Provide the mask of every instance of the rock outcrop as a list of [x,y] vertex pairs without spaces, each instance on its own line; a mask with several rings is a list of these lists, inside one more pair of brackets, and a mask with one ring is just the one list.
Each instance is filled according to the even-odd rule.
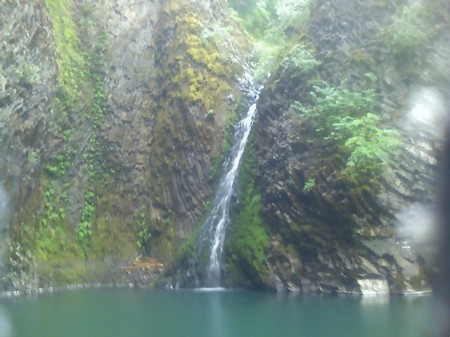
[[[93,282],[111,283],[129,278],[142,285],[153,282],[166,264],[174,261],[181,244],[194,234],[196,225],[206,210],[231,137],[233,121],[245,104],[242,97],[246,58],[251,56],[251,39],[231,13],[225,0],[81,0],[41,0],[33,1],[3,1],[0,16],[0,140],[0,218],[1,235],[6,234],[4,223],[8,225],[1,287],[19,289]],[[448,96],[450,17],[447,1],[317,1],[307,8],[307,2],[290,5],[309,13],[281,27],[288,46],[293,45],[272,72],[258,101],[259,115],[242,168],[240,187],[235,198],[234,218],[225,248],[227,285],[298,291],[385,292],[401,292],[427,289],[428,244],[418,246],[403,229],[416,217],[411,210],[425,209],[434,202],[433,184],[440,141],[432,129],[412,127],[402,113],[420,105],[415,98]],[[353,142],[359,152],[352,158],[348,137],[327,131],[353,132],[346,123],[372,128],[393,145],[387,150],[377,144],[366,153]],[[355,98],[355,104],[345,106],[354,116],[318,121],[318,112],[341,107],[338,93]],[[268,12],[255,1],[251,8],[258,7],[257,17],[246,26],[261,36],[260,26],[281,13]],[[158,269],[123,271],[140,255],[153,258]],[[357,155],[372,159],[361,166]],[[320,102],[334,107],[320,107]]]
[[[313,72],[288,71],[285,60],[268,81],[259,101],[259,119],[256,127],[253,145],[256,151],[256,184],[260,187],[262,208],[261,213],[262,220],[271,237],[266,260],[269,268],[266,284],[278,290],[299,291],[366,292],[365,283],[388,283],[390,292],[407,292],[428,289],[425,274],[429,257],[399,225],[408,209],[434,203],[434,178],[440,138],[419,128],[404,130],[404,113],[412,108],[408,99],[418,86],[432,86],[447,95],[450,69],[443,56],[448,47],[449,29],[448,23],[449,9],[443,2],[411,3],[369,1],[362,3],[351,1],[345,2],[317,1],[307,30],[298,45],[305,49],[314,51],[318,65]],[[316,86],[323,86],[325,81],[327,87],[344,84],[355,93],[371,87],[381,95],[381,102],[376,111],[385,126],[394,126],[400,129],[402,142],[390,161],[383,163],[384,167],[378,176],[370,176],[352,183],[344,178],[347,160],[340,147],[318,140],[318,126],[311,125],[296,103],[317,108],[312,93]],[[424,34],[421,39],[410,41],[408,35],[416,32],[398,31],[401,25],[409,25],[408,20],[414,20],[415,28]],[[417,17],[406,17],[415,6],[421,6]],[[424,217],[416,215],[413,221],[424,222]],[[436,31],[430,28],[436,22],[440,23]],[[408,216],[410,222],[415,215]]]
[[[10,201],[9,238],[10,248],[5,261],[4,287],[16,288],[114,280],[120,272],[120,265],[127,264],[140,254],[150,255],[164,262],[171,261],[180,243],[190,235],[202,213],[214,183],[210,178],[214,165],[218,166],[227,127],[235,115],[243,61],[249,44],[238,23],[230,19],[224,1],[132,1],[110,0],[100,1],[42,0],[30,3],[8,1],[2,5],[0,33],[2,37],[2,58],[0,72],[0,134],[2,141],[0,181]],[[30,282],[18,282],[30,275]]]
[[[2,187],[2,203],[7,201],[7,212],[0,215],[8,219],[2,219],[2,233],[5,233],[4,222],[20,223],[22,218],[21,214],[37,212],[37,202],[29,191],[39,188],[39,178],[43,163],[48,157],[45,144],[50,132],[50,125],[53,120],[51,105],[56,93],[56,82],[57,66],[55,60],[54,40],[52,35],[50,19],[42,2],[13,2],[7,1],[2,4],[0,31],[1,48],[0,75],[0,138],[2,144],[0,154],[0,183]],[[2,248],[10,241],[12,261],[1,261],[9,271],[7,284],[14,287],[37,285],[34,270],[34,257],[23,243],[18,242],[14,231],[10,231],[10,240],[2,239]],[[30,205],[28,210],[26,205]]]

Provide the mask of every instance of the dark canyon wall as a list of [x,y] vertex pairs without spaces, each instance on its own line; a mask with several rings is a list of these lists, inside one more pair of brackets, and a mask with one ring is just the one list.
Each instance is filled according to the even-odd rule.
[[9,246],[4,263],[4,287],[21,288],[83,282],[120,280],[122,272],[118,266],[131,263],[139,255],[151,256],[163,262],[170,261],[179,246],[193,230],[211,193],[213,171],[219,169],[224,140],[233,119],[240,94],[238,81],[243,71],[242,65],[247,46],[246,36],[235,21],[230,19],[222,1],[51,1],[3,1],[0,30],[2,45],[0,108],[2,149],[1,154],[1,178],[9,210]]
[[[84,1],[43,0],[35,1],[3,1],[0,16],[1,55],[0,66],[0,208],[6,249],[3,255],[2,282],[4,288],[27,288],[85,282],[129,282],[123,277],[142,266],[152,269],[177,260],[177,251],[192,235],[208,208],[223,161],[229,149],[233,123],[245,107],[242,96],[247,60],[254,61],[253,40],[242,27],[253,29],[260,21],[270,24],[271,16],[247,25],[228,9],[228,1],[122,0]],[[259,114],[242,168],[226,248],[226,285],[283,290],[326,291],[411,291],[427,289],[428,249],[423,249],[399,226],[415,218],[407,212],[419,206],[424,209],[434,202],[433,183],[440,140],[433,129],[408,128],[405,112],[413,109],[409,97],[416,91],[419,97],[448,97],[450,28],[449,7],[445,1],[317,1],[311,1],[302,22],[281,23],[286,50],[277,57],[258,104]],[[137,255],[151,258],[132,265]],[[255,40],[265,38],[259,30]]]
[[[255,183],[260,189],[262,222],[271,239],[267,246],[267,268],[260,268],[259,277],[266,280],[266,286],[279,290],[330,291],[382,291],[401,292],[427,289],[426,272],[432,257],[405,228],[405,223],[427,226],[425,217],[410,210],[434,205],[436,156],[441,139],[428,129],[423,131],[418,124],[410,130],[404,113],[413,109],[410,98],[414,92],[427,92],[431,96],[448,97],[449,63],[446,59],[449,43],[449,5],[441,1],[432,1],[421,4],[404,2],[356,1],[339,2],[317,1],[307,29],[268,81],[259,101],[259,115],[253,143],[255,154]],[[399,143],[386,151],[384,159],[377,163],[362,159],[371,157],[370,152],[379,145],[374,134],[397,135]],[[328,125],[320,119],[320,113],[326,114],[331,121]],[[377,121],[376,127],[369,131],[369,118]],[[340,119],[340,108],[346,117]],[[382,138],[387,143],[394,139]]]

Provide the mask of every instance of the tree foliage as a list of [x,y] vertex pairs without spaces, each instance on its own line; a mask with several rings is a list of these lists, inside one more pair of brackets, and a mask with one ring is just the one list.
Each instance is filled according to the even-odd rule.
[[400,144],[399,135],[395,129],[382,128],[380,117],[372,113],[368,113],[359,118],[349,116],[341,117],[333,126],[331,136],[336,138],[339,141],[343,140],[349,154],[346,165],[351,177],[356,180],[362,174],[369,175],[381,169],[382,163],[388,161],[390,157],[391,151],[395,150]]
[[308,75],[314,72],[318,67],[320,63],[316,58],[314,52],[305,46],[301,45],[295,45],[291,50],[286,58],[282,61],[283,71],[285,73],[291,73],[297,75]]
[[291,109],[301,114],[301,123],[314,131],[316,141],[335,148],[344,148],[346,159],[346,167],[344,171],[351,180],[358,180],[366,176],[372,176],[380,171],[385,163],[391,158],[391,153],[401,144],[397,130],[383,127],[381,118],[374,113],[379,95],[372,89],[357,91],[349,90],[342,85],[334,87],[325,85],[326,86],[314,86],[310,94],[312,105],[306,106],[297,101],[292,102]]
[[408,50],[418,46],[432,32],[426,20],[428,14],[426,11],[425,5],[420,2],[414,2],[402,8],[401,12],[397,13],[394,17],[393,23],[389,30],[389,34],[393,45],[394,45],[396,50],[401,51]]

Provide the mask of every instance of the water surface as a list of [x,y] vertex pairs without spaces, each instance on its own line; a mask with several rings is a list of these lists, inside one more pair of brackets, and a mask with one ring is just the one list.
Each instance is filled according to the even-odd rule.
[[432,336],[430,316],[436,303],[432,296],[408,297],[372,297],[368,298],[327,296],[298,296],[242,291],[175,291],[119,289],[99,289],[70,291],[47,295],[0,299],[0,305],[7,314],[12,327],[14,337],[195,337],[262,337],[266,336],[281,337],[415,337]]

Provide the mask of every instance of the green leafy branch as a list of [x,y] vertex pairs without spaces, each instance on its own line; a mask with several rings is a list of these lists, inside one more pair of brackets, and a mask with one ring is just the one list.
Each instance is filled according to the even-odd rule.
[[[391,158],[391,154],[401,143],[398,132],[393,129],[383,127],[381,118],[373,112],[376,108],[379,97],[375,90],[371,89],[356,91],[352,91],[341,85],[334,87],[326,85],[324,86],[314,86],[310,94],[311,104],[307,106],[295,100],[291,105],[291,110],[300,114],[301,125],[313,130],[317,138],[314,142],[320,142],[334,149],[344,149],[346,157],[346,166],[343,172],[345,176],[354,181],[364,177],[373,176],[380,172],[384,164]],[[309,183],[306,187],[313,185]]]

